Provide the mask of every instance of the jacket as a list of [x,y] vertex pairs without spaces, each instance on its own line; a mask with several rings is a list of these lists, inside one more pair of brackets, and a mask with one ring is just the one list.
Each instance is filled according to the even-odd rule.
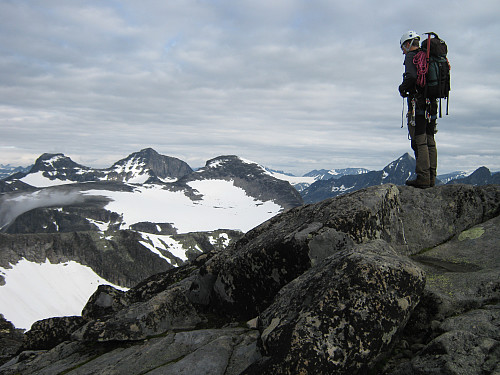
[[416,81],[417,83],[417,68],[413,61],[414,57],[421,49],[417,49],[406,53],[404,62],[405,70],[403,77],[403,81],[399,87],[399,91],[402,97],[408,97],[408,108],[411,109],[412,107],[412,99],[415,98],[416,100],[416,114],[421,115],[425,114],[426,104],[424,93],[418,91]]

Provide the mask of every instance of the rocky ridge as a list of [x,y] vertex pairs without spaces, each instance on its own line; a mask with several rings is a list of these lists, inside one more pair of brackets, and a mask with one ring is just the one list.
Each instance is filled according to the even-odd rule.
[[477,187],[462,185],[443,186],[422,190],[388,184],[361,190],[351,194],[288,210],[257,227],[224,250],[204,254],[186,265],[152,276],[125,293],[102,285],[91,298],[81,316],[49,319],[39,322],[26,334],[22,351],[0,368],[0,374],[149,374],[172,373],[245,374],[333,373],[344,374],[380,373],[385,374],[495,374],[499,372],[500,336],[500,263],[497,226],[500,210],[500,189],[498,185]]

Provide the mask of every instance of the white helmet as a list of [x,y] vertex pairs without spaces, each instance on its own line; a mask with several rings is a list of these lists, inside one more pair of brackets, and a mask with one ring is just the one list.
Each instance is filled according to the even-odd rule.
[[417,39],[420,40],[420,36],[414,31],[410,30],[410,31],[405,32],[402,36],[400,40],[400,47],[402,47],[405,42],[409,40]]

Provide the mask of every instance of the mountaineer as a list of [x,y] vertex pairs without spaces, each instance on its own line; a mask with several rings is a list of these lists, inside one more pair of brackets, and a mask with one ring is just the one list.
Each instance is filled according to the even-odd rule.
[[435,99],[431,100],[425,97],[425,90],[417,85],[417,65],[413,60],[420,50],[420,36],[414,31],[409,31],[404,33],[400,40],[400,46],[405,56],[404,64],[405,70],[402,83],[399,87],[400,94],[403,98],[407,98],[408,106],[407,123],[411,146],[414,152],[416,161],[416,179],[406,181],[407,185],[419,188],[427,188],[435,185],[437,169],[437,150],[434,136],[436,131],[437,103]]

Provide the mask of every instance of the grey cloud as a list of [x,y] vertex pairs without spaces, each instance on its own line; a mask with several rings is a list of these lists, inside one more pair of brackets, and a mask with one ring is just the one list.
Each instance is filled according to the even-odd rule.
[[[500,169],[499,154],[490,147],[491,139],[498,139],[498,101],[500,93],[500,77],[495,69],[500,52],[494,47],[500,26],[492,16],[500,7],[493,1],[468,2],[461,0],[455,6],[427,1],[416,6],[405,2],[386,0],[371,4],[364,1],[334,2],[325,0],[299,1],[250,1],[122,2],[118,5],[93,1],[84,4],[49,0],[38,6],[21,1],[0,3],[0,25],[0,115],[2,163],[14,162],[27,154],[37,156],[44,152],[63,152],[79,162],[96,167],[104,167],[138,149],[151,146],[161,152],[200,165],[208,158],[232,152],[267,165],[299,174],[315,168],[338,168],[350,166],[381,168],[409,149],[405,129],[400,129],[402,102],[397,91],[403,69],[398,43],[401,33],[411,27],[422,33],[432,28],[448,41],[452,66],[451,115],[441,121],[438,140],[443,146],[440,150],[440,169],[448,171],[486,164],[494,170]],[[440,9],[430,13],[426,11],[430,4]],[[484,129],[479,136],[474,125]]]

